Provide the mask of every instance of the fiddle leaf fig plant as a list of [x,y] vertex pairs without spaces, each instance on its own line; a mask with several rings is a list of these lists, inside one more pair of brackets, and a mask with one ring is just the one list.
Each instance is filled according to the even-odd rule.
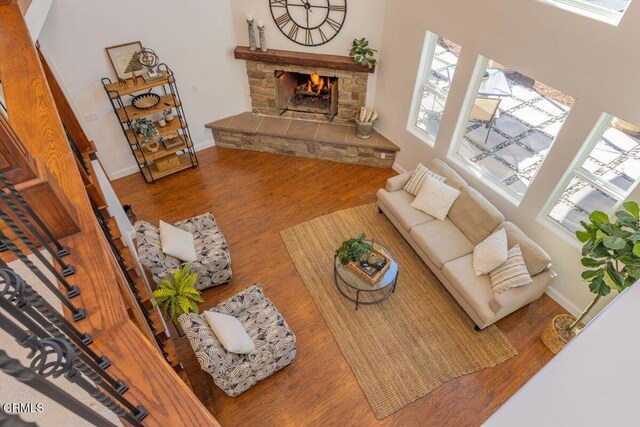
[[336,255],[341,263],[345,265],[351,261],[355,262],[359,261],[373,249],[373,246],[365,240],[365,233],[361,233],[358,237],[346,240],[342,243],[341,247],[336,250]]
[[169,315],[173,321],[177,324],[179,316],[186,313],[192,312],[199,314],[198,302],[203,302],[200,291],[194,287],[197,280],[197,274],[190,272],[189,266],[186,266],[182,269],[177,269],[167,278],[163,279],[151,296],[154,300],[153,305],[154,308],[160,306],[164,313]]
[[377,50],[369,48],[369,42],[364,38],[359,39],[354,39],[352,45],[349,55],[354,58],[355,62],[370,69],[376,65],[377,61],[374,57],[374,55],[377,51]]
[[583,243],[581,264],[586,268],[581,277],[589,284],[590,291],[596,295],[592,303],[586,308],[582,314],[569,328],[575,334],[580,323],[603,296],[607,296],[612,290],[620,292],[640,279],[640,208],[636,202],[630,201],[623,204],[624,209],[615,213],[615,222],[611,222],[609,217],[606,213],[599,211],[592,212],[589,217],[589,223],[581,221],[583,229],[576,232],[577,239]]

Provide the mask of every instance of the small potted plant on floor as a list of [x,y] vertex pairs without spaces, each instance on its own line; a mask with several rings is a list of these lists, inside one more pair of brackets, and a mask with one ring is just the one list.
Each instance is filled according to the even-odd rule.
[[595,296],[592,302],[577,319],[567,314],[556,316],[543,332],[542,339],[546,346],[553,352],[557,354],[567,342],[577,335],[584,327],[582,323],[585,318],[602,297],[608,295],[612,290],[620,292],[629,287],[640,278],[640,208],[636,202],[625,202],[622,210],[615,213],[616,220],[612,223],[606,213],[599,211],[595,211],[590,214],[588,223],[581,221],[583,229],[576,232],[576,237],[583,243],[581,264],[586,268],[581,277],[589,284],[589,289]]
[[189,266],[186,266],[182,269],[177,269],[167,278],[163,279],[151,296],[154,300],[153,307],[160,307],[164,314],[169,316],[176,326],[180,335],[184,334],[179,324],[178,319],[180,315],[191,312],[198,314],[200,313],[197,303],[203,301],[200,291],[194,287],[197,280],[197,274],[190,272]]

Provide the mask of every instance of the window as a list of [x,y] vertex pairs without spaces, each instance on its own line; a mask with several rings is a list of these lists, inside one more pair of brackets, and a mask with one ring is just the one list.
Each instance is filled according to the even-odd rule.
[[485,177],[508,195],[517,200],[521,199],[538,170],[567,117],[574,98],[494,61],[480,58],[471,92],[465,105],[464,120],[458,125],[458,143],[453,149],[458,160],[461,160],[478,175]]
[[617,24],[626,10],[631,0],[551,0],[551,2],[575,12],[594,18],[608,21],[612,23]]
[[437,136],[441,119],[445,106],[449,89],[461,49],[458,45],[434,33],[427,32],[423,53],[423,61],[419,72],[412,111],[409,123],[409,130],[420,137],[426,139],[428,143],[433,144]]
[[586,220],[592,211],[600,210],[610,214],[627,198],[640,176],[640,128],[610,115],[605,115],[590,136],[583,154],[577,161],[577,166],[570,176],[566,185],[550,210],[549,217],[571,232],[581,229],[580,221]]

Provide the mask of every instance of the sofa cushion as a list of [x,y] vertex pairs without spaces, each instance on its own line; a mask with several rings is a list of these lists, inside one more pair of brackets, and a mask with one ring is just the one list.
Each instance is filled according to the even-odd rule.
[[427,167],[433,172],[445,178],[447,184],[459,190],[463,187],[467,185],[466,181],[456,172],[441,159],[435,159],[427,164]]
[[460,191],[428,175],[424,181],[420,191],[412,203],[411,206],[424,212],[434,217],[439,220],[444,220],[453,204],[460,194]]
[[235,317],[225,314],[216,312],[212,310],[208,310],[203,313],[203,315],[210,327],[222,345],[227,351],[238,354],[249,354],[255,350],[255,344],[251,339],[241,322]]
[[524,262],[519,244],[509,249],[507,259],[504,263],[494,270],[490,272],[490,277],[494,293],[498,294],[512,288],[525,286],[531,284],[532,280]]
[[474,246],[460,230],[448,218],[443,221],[433,221],[413,227],[409,233],[419,247],[435,265],[440,270],[445,263],[465,255],[472,253]]
[[507,260],[508,254],[508,249],[506,231],[502,228],[493,233],[479,244],[475,246],[473,253],[473,268],[477,276],[484,274],[487,274],[499,267]]
[[466,185],[461,191],[460,195],[449,211],[448,217],[467,237],[475,246],[482,241],[492,233],[500,223],[504,222],[504,217],[500,211],[494,206],[476,190]]
[[430,170],[420,163],[419,163],[416,168],[413,172],[409,180],[403,188],[405,191],[415,196],[417,196],[424,183],[427,176],[430,176],[438,181],[443,182],[447,179],[439,175]]
[[501,318],[519,309],[541,297],[542,295],[555,279],[556,275],[552,270],[549,270],[538,274],[532,278],[532,283],[526,286],[513,288],[501,293],[495,295],[490,302],[490,307],[496,314],[496,318]]
[[472,255],[470,254],[449,262],[444,265],[442,270],[445,277],[449,280],[450,284],[467,303],[484,323],[492,320],[495,315],[494,311],[490,308],[490,302],[494,297],[490,279],[488,275],[476,276],[472,266]]
[[197,255],[193,235],[186,231],[180,229],[165,222],[160,220],[159,225],[161,245],[164,253],[179,259],[185,262],[192,262],[197,260]]
[[520,229],[513,223],[507,221],[498,226],[498,229],[503,227],[506,231],[508,240],[508,246],[511,247],[519,244],[524,258],[525,264],[530,275],[533,276],[549,268],[551,263],[551,259],[547,253],[538,245],[532,240]]
[[401,190],[390,192],[383,189],[379,189],[377,195],[379,200],[384,206],[400,223],[407,231],[417,225],[432,221],[435,219],[433,217],[421,211],[410,206],[414,199],[414,197],[405,191]]

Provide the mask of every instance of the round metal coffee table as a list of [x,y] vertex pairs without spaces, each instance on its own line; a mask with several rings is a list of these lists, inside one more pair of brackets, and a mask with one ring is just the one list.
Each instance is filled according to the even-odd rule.
[[343,296],[354,303],[357,311],[359,305],[366,305],[377,304],[387,299],[395,291],[398,275],[398,265],[395,257],[391,251],[384,245],[374,240],[366,241],[373,245],[375,249],[379,251],[389,258],[391,263],[382,277],[376,282],[372,282],[364,278],[354,271],[347,265],[343,265],[339,260],[337,256],[334,257],[334,279],[336,287]]

